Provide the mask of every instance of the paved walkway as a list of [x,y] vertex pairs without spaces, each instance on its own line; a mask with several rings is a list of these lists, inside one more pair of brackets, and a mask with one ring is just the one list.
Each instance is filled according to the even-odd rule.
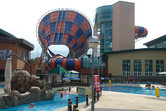
[[[101,96],[99,101],[95,103],[95,111],[165,111],[166,106],[166,97],[160,97],[160,98],[153,96],[145,95],[133,94],[125,93],[115,92],[107,91],[103,91],[103,92],[102,96]],[[79,111],[91,111],[91,105],[87,106],[86,107],[85,103],[81,103],[83,104],[79,104]],[[130,84],[126,84],[129,85],[136,86],[140,86],[144,87],[146,85]],[[67,111],[67,108],[64,108],[59,111]],[[161,88],[166,88],[166,85],[165,87],[163,86],[157,85]]]

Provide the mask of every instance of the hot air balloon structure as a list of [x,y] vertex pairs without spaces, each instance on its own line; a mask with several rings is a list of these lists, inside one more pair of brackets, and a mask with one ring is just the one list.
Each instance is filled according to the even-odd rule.
[[148,33],[147,29],[141,26],[135,26],[135,39],[142,38],[142,37],[146,37]]
[[[38,23],[37,28],[37,37],[40,44],[43,50],[48,53],[50,60],[49,58],[49,63],[51,67],[53,69],[57,67],[57,65],[61,65],[64,68],[68,70],[79,70],[81,67],[81,60],[77,59],[79,57],[83,54],[87,52],[88,48],[89,49],[87,45],[88,43],[88,38],[92,36],[92,30],[91,25],[88,19],[82,13],[75,10],[69,9],[58,9],[56,10],[50,11],[43,16],[41,18]],[[49,46],[51,46],[52,45],[66,45],[69,49],[69,53],[67,57],[67,58],[55,54],[49,50]]]

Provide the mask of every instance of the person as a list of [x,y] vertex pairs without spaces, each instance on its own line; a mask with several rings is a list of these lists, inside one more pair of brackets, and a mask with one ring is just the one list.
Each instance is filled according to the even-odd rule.
[[152,87],[151,86],[150,82],[148,80],[145,87],[148,88]]
[[131,74],[129,78],[129,83],[132,82],[133,84],[134,79]]

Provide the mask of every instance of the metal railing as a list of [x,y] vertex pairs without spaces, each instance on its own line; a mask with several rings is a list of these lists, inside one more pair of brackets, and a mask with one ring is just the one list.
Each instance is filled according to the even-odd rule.
[[30,67],[30,74],[32,74],[32,69],[31,65],[20,57],[14,53],[12,53],[9,57],[13,56],[12,55],[16,57],[25,63]]

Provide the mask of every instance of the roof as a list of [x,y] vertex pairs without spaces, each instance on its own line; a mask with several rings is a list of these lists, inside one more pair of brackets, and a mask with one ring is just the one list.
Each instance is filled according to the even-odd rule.
[[118,51],[114,51],[106,53],[105,52],[106,55],[109,54],[124,53],[131,52],[146,51],[157,51],[161,50],[166,51],[166,48],[144,48],[140,49],[136,49],[126,50]]
[[71,73],[62,67],[61,66],[57,66],[56,68],[49,72],[49,74],[51,74],[55,73],[59,75],[60,75],[64,72],[67,74]]
[[1,29],[0,30],[0,42],[16,43],[19,43],[19,46],[24,48],[30,51],[34,49],[34,45],[27,41],[23,39],[20,39],[9,33],[8,32]]
[[1,29],[0,30],[0,36],[5,36],[13,38],[18,38],[13,35],[9,33],[8,32]]
[[144,45],[148,46],[153,45],[160,42],[165,41],[166,41],[166,35],[164,35],[162,36],[150,41],[143,44]]

